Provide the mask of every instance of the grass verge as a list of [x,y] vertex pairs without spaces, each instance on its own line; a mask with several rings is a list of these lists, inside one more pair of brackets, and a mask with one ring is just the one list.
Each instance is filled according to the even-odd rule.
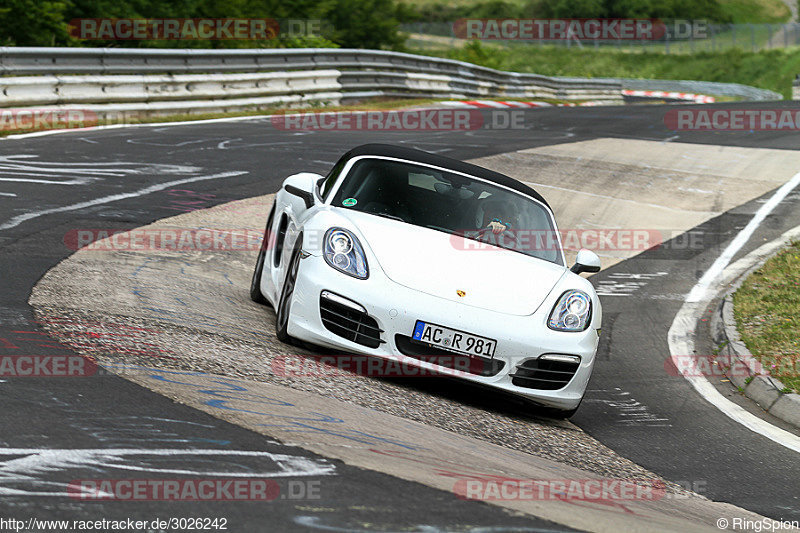
[[751,274],[734,295],[734,315],[739,333],[747,347],[770,373],[796,392],[800,392],[800,241],[793,243]]
[[531,45],[522,43],[515,43],[507,47],[471,42],[465,46],[444,51],[420,50],[414,52],[435,56],[452,58],[506,71],[527,72],[555,76],[643,78],[650,79],[697,80],[743,84],[775,91],[790,99],[792,82],[796,74],[800,73],[800,48],[766,50],[754,53],[735,49],[718,52],[701,52],[693,54],[666,54],[649,52],[641,53]]
[[[454,11],[459,17],[486,18],[509,18],[521,16],[532,18],[544,18],[537,8],[536,3],[529,0],[400,0],[401,3],[414,8],[424,8]],[[779,23],[788,21],[791,14],[789,7],[781,0],[719,0],[721,14],[728,17],[732,23]],[[624,17],[650,18],[648,2],[630,1],[619,3],[614,7],[631,10],[629,13],[619,13],[615,16]],[[586,15],[586,17],[599,16],[595,15]]]
[[721,0],[720,3],[724,12],[730,14],[734,23],[776,23],[788,21],[792,13],[788,6],[780,0]]

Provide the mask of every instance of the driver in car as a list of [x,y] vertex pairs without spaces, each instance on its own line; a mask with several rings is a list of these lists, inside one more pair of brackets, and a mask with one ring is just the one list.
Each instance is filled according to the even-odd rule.
[[511,222],[516,218],[513,213],[514,209],[508,205],[500,204],[495,209],[486,212],[486,217],[489,221],[485,226],[486,229],[491,229],[492,233],[496,235],[512,228],[513,223]]
[[491,229],[494,234],[498,234],[512,227],[512,223],[504,221],[501,219],[496,217],[491,220],[487,226],[487,228],[491,228]]

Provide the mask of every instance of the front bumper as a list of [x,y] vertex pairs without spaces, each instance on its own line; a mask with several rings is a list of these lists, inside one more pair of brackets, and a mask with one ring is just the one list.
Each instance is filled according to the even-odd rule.
[[[546,327],[546,319],[558,295],[550,295],[537,312],[529,316],[519,316],[490,311],[423,293],[395,283],[376,268],[367,280],[359,280],[340,273],[327,265],[322,257],[310,255],[301,261],[291,306],[291,316],[288,328],[288,335],[310,343],[346,352],[397,360],[447,375],[449,369],[425,361],[408,359],[397,346],[396,335],[410,336],[418,319],[497,340],[494,359],[504,363],[503,368],[494,375],[485,376],[459,372],[459,378],[493,387],[548,407],[567,410],[577,407],[585,392],[593,367],[599,337],[595,320],[590,328],[583,332],[557,332]],[[334,334],[323,323],[320,311],[320,293],[329,290],[360,305],[378,324],[383,342],[377,347],[371,348]],[[544,354],[563,354],[580,356],[580,362],[574,375],[566,385],[556,390],[533,389],[516,385],[511,381],[519,365]]]

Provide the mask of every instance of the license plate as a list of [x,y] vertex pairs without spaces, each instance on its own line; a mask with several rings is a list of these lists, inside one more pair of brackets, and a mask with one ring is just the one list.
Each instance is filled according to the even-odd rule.
[[412,336],[413,340],[439,347],[456,352],[487,357],[493,357],[496,345],[495,340],[471,334],[465,332],[417,320]]

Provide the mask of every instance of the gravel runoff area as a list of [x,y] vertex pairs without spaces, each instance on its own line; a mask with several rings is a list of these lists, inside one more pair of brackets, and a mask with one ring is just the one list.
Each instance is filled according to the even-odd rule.
[[[280,343],[274,336],[274,313],[271,308],[253,303],[247,295],[257,247],[273,196],[266,195],[167,218],[137,230],[217,229],[242,238],[251,236],[249,250],[111,250],[114,241],[101,241],[70,256],[46,274],[35,287],[30,298],[38,320],[54,338],[102,364],[128,364],[203,372],[277,384],[348,402],[577,467],[606,477],[656,479],[660,477],[614,453],[569,422],[538,418],[509,403],[497,394],[443,378],[381,379],[355,375],[344,377],[282,377],[273,366],[278,356],[311,354],[311,352]],[[683,490],[668,484],[676,493]]]

